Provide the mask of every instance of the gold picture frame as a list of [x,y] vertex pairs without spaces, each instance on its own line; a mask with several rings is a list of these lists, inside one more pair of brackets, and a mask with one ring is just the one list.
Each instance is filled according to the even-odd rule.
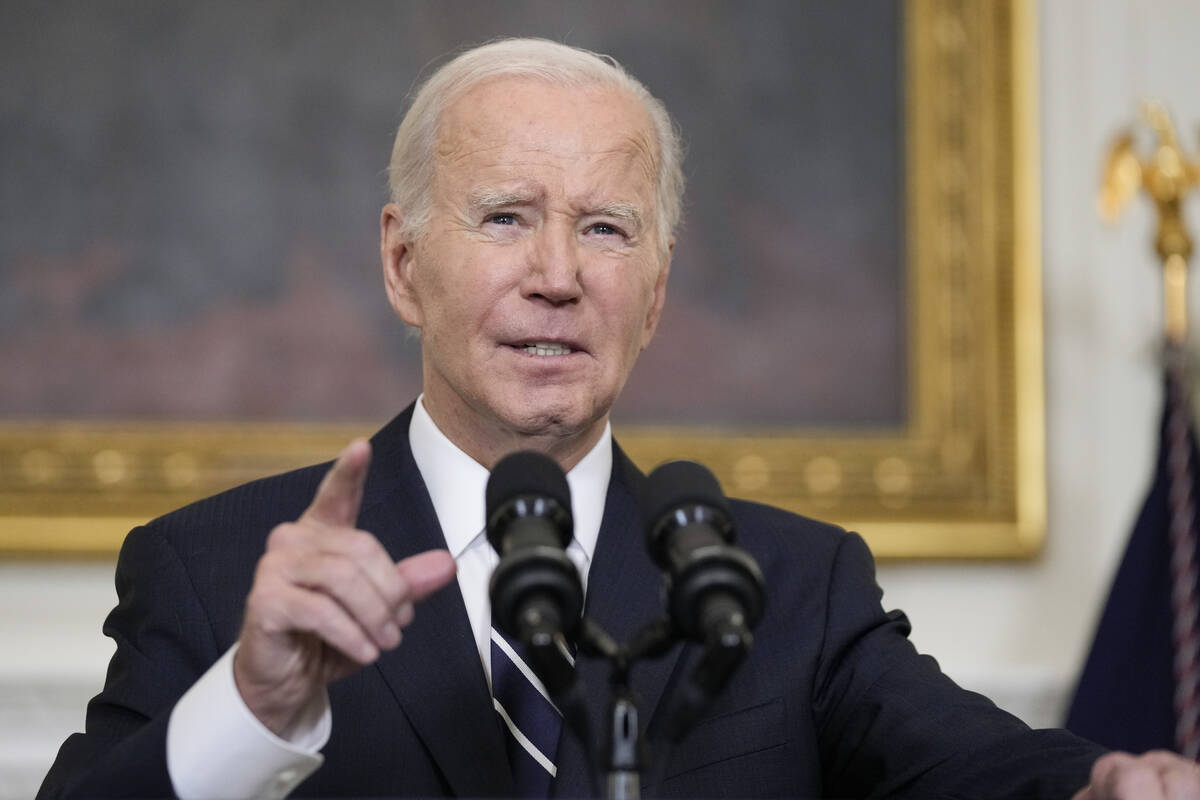
[[[635,461],[648,469],[666,458],[693,457],[711,466],[729,493],[824,518],[863,532],[877,558],[1000,558],[1029,556],[1041,546],[1045,517],[1044,441],[1033,10],[1029,1],[914,0],[904,11],[908,377],[907,423],[894,430],[735,429],[618,427],[617,436]],[[0,422],[0,555],[112,557],[130,526],[178,505],[252,478],[332,457],[351,436],[368,433],[371,426],[315,424]]]

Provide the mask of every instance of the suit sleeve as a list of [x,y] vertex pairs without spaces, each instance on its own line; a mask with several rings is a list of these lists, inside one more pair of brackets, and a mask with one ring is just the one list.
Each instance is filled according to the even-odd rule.
[[220,655],[211,626],[180,557],[165,536],[152,526],[133,529],[122,546],[115,574],[118,603],[105,622],[104,631],[116,643],[116,651],[110,663],[104,688],[88,705],[84,733],[75,733],[65,741],[39,792],[39,799],[78,796],[130,797],[167,797],[174,794],[166,764],[166,736],[169,717],[175,702]]
[[918,654],[908,640],[909,624],[902,612],[883,613],[870,552],[858,536],[844,536],[835,553],[826,606],[826,617],[814,695],[826,794],[830,796],[880,797],[1067,798],[1087,783],[1091,764],[1105,751],[1064,731],[1035,731],[982,696],[959,687],[941,672],[933,658]]

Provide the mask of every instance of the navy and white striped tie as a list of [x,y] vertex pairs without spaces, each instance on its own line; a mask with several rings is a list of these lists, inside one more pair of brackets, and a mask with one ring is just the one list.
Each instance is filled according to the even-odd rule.
[[505,729],[505,743],[515,783],[517,797],[548,797],[551,781],[557,771],[555,760],[562,723],[561,714],[545,693],[541,683],[523,656],[523,646],[513,643],[494,626],[491,631],[491,667],[493,702]]

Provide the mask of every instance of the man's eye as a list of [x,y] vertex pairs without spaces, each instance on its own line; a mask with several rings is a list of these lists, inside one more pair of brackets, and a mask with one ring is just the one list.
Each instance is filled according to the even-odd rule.
[[517,219],[515,215],[510,213],[497,213],[489,216],[486,221],[495,224],[509,226],[517,224]]
[[615,226],[607,223],[600,222],[591,225],[591,232],[605,236],[624,236],[624,232]]

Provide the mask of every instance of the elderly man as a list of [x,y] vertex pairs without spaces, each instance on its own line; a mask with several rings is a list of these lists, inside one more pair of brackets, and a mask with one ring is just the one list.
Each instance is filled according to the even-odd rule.
[[[485,584],[498,558],[481,533],[487,471],[505,454],[522,448],[542,451],[568,470],[576,525],[568,552],[588,584],[588,613],[620,638],[660,611],[657,575],[639,541],[635,498],[644,478],[610,439],[609,412],[661,315],[682,189],[679,144],[663,106],[611,60],[543,40],[507,40],[467,51],[442,68],[422,87],[398,132],[390,169],[392,196],[381,217],[381,247],[387,294],[399,317],[422,334],[423,396],[370,440],[351,443],[334,463],[260,481],[177,511],[129,534],[118,564],[119,603],[104,628],[118,644],[104,691],[89,705],[87,732],[68,738],[42,790],[48,796],[282,796],[296,789],[316,795],[501,796],[528,791],[509,745],[516,739],[545,771],[541,793],[587,795],[588,754],[571,736],[533,748],[492,695],[497,669]],[[762,565],[771,599],[750,657],[689,737],[663,755],[655,792],[678,796],[1066,797],[1095,778],[1082,797],[1173,797],[1200,788],[1194,766],[1167,754],[1099,759],[1101,750],[1062,731],[1032,731],[982,698],[959,689],[907,643],[904,615],[882,612],[868,552],[858,537],[771,508],[734,503],[743,544]],[[679,647],[633,675],[649,717],[689,661],[688,648]],[[605,694],[602,666],[583,658],[578,667],[599,720]]]

